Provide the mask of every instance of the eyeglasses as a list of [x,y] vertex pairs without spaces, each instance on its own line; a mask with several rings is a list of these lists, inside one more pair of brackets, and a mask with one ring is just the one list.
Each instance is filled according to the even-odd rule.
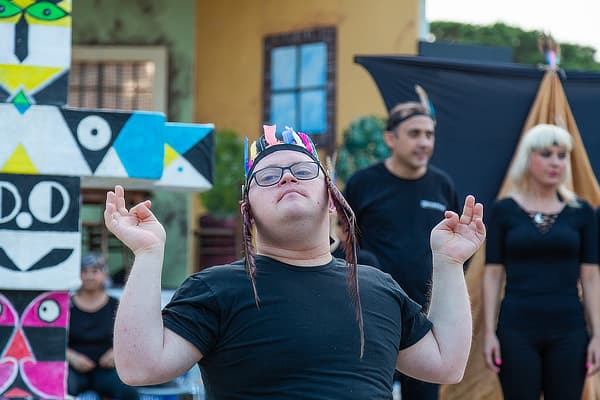
[[276,166],[263,168],[254,172],[250,178],[249,183],[254,178],[258,186],[265,187],[272,186],[280,182],[285,171],[289,170],[294,177],[299,180],[311,180],[317,178],[319,174],[319,164],[316,162],[310,162],[300,162],[284,167],[278,167]]

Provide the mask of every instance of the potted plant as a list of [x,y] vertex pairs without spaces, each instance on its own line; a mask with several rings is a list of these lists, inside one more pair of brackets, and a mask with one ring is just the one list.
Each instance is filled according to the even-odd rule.
[[196,234],[198,241],[198,258],[197,262],[199,269],[207,266],[227,263],[238,259],[241,255],[241,229],[239,219],[239,204],[244,173],[243,162],[243,138],[231,130],[217,130],[215,134],[215,160],[213,180],[213,188],[200,194],[201,201],[207,213],[199,218],[199,230]]
[[386,118],[374,115],[367,115],[356,119],[343,131],[343,142],[338,150],[336,166],[336,175],[340,181],[345,183],[350,176],[356,171],[367,167],[388,157],[390,152],[384,141],[383,136],[386,125]]

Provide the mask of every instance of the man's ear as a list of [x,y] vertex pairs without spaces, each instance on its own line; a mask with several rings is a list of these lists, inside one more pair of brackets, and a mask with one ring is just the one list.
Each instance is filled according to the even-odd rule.
[[390,131],[385,131],[383,137],[385,144],[390,148],[392,148],[394,145],[396,134]]

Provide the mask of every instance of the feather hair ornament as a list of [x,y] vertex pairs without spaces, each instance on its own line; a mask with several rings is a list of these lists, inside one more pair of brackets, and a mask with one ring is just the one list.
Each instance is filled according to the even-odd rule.
[[431,102],[427,93],[423,88],[423,87],[418,84],[415,84],[415,91],[417,94],[422,105],[427,111],[435,122],[436,119],[435,110],[433,106],[433,103]]

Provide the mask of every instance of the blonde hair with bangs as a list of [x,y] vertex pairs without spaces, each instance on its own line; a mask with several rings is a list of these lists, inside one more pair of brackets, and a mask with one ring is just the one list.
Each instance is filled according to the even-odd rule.
[[509,171],[509,175],[514,187],[513,192],[523,193],[529,190],[528,172],[530,155],[533,151],[554,146],[562,147],[567,150],[566,169],[563,180],[558,188],[558,193],[568,205],[575,207],[579,207],[576,195],[566,187],[565,183],[571,176],[570,154],[573,147],[572,139],[570,133],[559,126],[546,124],[541,124],[533,127],[524,134],[521,141],[518,146],[514,161]]

